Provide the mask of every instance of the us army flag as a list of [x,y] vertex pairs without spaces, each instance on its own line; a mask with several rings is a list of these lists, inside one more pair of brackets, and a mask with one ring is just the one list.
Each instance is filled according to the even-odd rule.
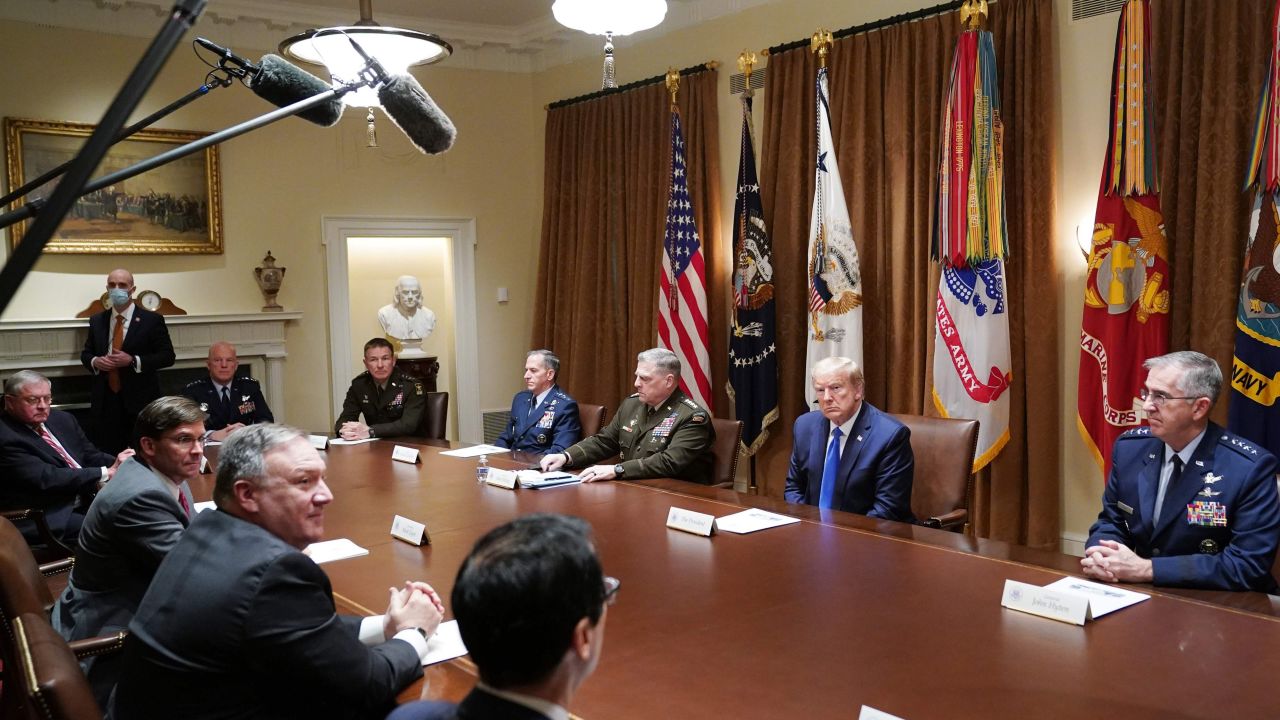
[[862,287],[858,253],[852,234],[851,224],[842,186],[831,132],[828,93],[827,68],[823,67],[818,70],[816,85],[817,101],[816,116],[817,148],[815,184],[807,255],[808,261],[807,271],[809,288],[808,319],[808,336],[804,382],[806,402],[811,406],[815,398],[807,373],[815,362],[826,357],[841,356],[851,358],[861,366],[863,361]]

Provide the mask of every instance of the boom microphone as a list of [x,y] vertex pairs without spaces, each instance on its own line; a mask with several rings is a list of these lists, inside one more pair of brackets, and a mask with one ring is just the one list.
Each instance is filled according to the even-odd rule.
[[[195,43],[219,56],[219,68],[242,80],[259,97],[279,107],[283,107],[331,90],[329,83],[274,54],[266,55],[256,64],[202,37],[197,37]],[[344,107],[341,97],[335,97],[324,103],[298,113],[298,117],[325,127],[333,126],[340,120]]]
[[454,125],[415,78],[407,74],[390,75],[387,81],[378,88],[378,97],[381,105],[388,116],[420,151],[427,154],[439,154],[451,148],[456,138],[457,131]]

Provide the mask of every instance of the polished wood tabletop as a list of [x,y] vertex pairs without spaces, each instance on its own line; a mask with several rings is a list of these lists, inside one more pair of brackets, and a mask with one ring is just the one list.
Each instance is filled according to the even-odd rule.
[[[328,449],[328,481],[336,497],[326,512],[326,538],[349,538],[371,551],[368,556],[326,564],[340,607],[373,614],[385,610],[388,588],[413,578],[429,581],[447,601],[460,562],[482,533],[522,513],[557,511],[589,520],[605,572],[622,580],[617,602],[608,610],[602,662],[576,695],[570,709],[582,718],[724,717],[745,718],[855,718],[863,704],[906,718],[1280,718],[1280,695],[1273,684],[1280,675],[1280,626],[1271,597],[1254,593],[1176,593],[1140,586],[1152,599],[1079,627],[1003,609],[999,603],[1006,578],[1042,586],[1078,569],[1078,558],[667,480],[601,483],[515,491],[475,483],[475,460],[440,456],[438,444],[419,442],[421,465],[391,461],[392,441]],[[721,533],[707,539],[664,527],[672,506],[722,516],[753,505],[802,518],[800,523],[746,535]],[[474,668],[465,659],[427,669],[427,695],[458,700],[472,685]],[[393,513],[426,523],[432,544],[419,548],[389,537]],[[491,456],[492,466],[515,468],[527,457]],[[192,488],[207,499],[213,481],[207,475]],[[417,697],[418,685],[401,697]]]

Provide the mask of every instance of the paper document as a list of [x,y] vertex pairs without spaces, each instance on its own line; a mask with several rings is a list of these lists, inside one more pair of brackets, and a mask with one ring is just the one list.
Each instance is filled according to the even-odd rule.
[[734,533],[743,534],[799,522],[799,519],[785,516],[758,509],[750,509],[716,519],[716,527],[720,530]]
[[302,551],[318,564],[344,559],[368,555],[370,550],[357,545],[349,539],[343,538],[333,540],[313,543]]
[[334,438],[329,441],[329,445],[355,445],[377,441],[378,438],[369,438],[354,440],[348,440],[340,438]]
[[898,716],[893,715],[869,706],[863,705],[857,720],[904,720]]
[[196,502],[193,507],[197,514],[206,510],[211,510],[216,509],[216,503],[213,501],[206,501],[202,502]]
[[440,623],[435,633],[428,640],[428,652],[422,663],[425,666],[449,660],[467,654],[468,651],[463,642],[456,620]]
[[548,472],[540,472],[536,470],[521,470],[516,473],[520,486],[524,488],[539,489],[581,482],[580,477],[574,474],[562,471]]
[[469,447],[440,452],[440,455],[452,457],[464,458],[477,457],[481,455],[491,455],[510,452],[509,449],[487,444],[482,444]]
[[1149,595],[1119,588],[1114,585],[1099,583],[1072,577],[1066,577],[1043,587],[1060,592],[1067,592],[1088,597],[1091,615],[1095,619],[1104,615],[1149,599]]

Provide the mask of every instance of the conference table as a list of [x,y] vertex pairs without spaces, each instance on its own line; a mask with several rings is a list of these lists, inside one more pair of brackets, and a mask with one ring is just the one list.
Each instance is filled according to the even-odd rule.
[[[387,589],[410,579],[429,581],[447,602],[457,569],[475,541],[490,529],[521,514],[555,511],[589,520],[604,570],[622,581],[617,602],[607,610],[602,660],[574,698],[569,710],[587,720],[655,717],[856,718],[864,705],[910,720],[933,718],[1280,718],[1280,605],[1268,595],[1132,587],[1152,598],[1079,627],[1003,608],[1000,601],[1006,578],[1042,586],[1078,571],[1079,558],[672,480],[608,482],[514,491],[475,482],[475,460],[441,456],[450,443],[404,439],[330,448],[323,454],[335,499],[326,512],[326,538],[346,537],[370,551],[368,555],[324,564],[342,611],[376,615],[386,609]],[[721,533],[706,538],[665,527],[671,507],[722,516],[753,506],[799,518],[798,523],[744,535]],[[459,700],[475,681],[475,667],[465,658],[429,667],[424,680],[403,692],[401,701],[425,696]],[[390,537],[394,513],[426,524],[431,544],[418,547]],[[490,455],[492,467],[527,468],[533,457]],[[395,444],[420,450],[420,465],[392,461]],[[192,485],[198,499],[208,499],[214,479],[206,475]]]

